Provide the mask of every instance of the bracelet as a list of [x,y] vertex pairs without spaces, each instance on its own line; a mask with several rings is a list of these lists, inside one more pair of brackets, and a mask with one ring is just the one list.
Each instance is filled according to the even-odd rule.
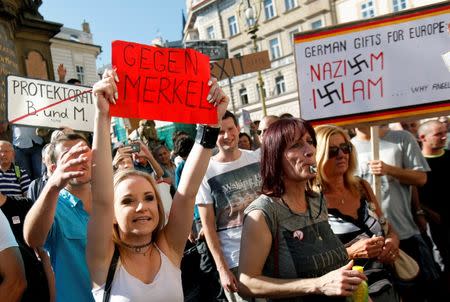
[[205,148],[212,149],[216,146],[217,139],[221,128],[217,128],[204,125],[198,125],[195,140],[195,142],[201,145]]
[[415,212],[416,216],[423,215],[425,215],[425,211],[422,209],[420,209]]

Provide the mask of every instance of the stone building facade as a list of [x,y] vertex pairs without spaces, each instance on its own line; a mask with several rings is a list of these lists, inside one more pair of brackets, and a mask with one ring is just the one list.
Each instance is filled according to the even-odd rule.
[[7,0],[0,0],[0,139],[9,139],[10,134],[6,117],[6,77],[9,75],[19,75],[29,77],[44,79],[54,79],[53,67],[51,58],[50,45],[50,39],[58,33],[62,25],[58,23],[47,21],[40,14],[38,10],[43,1]]
[[[329,0],[267,0],[261,2],[261,11],[258,23],[257,40],[258,51],[268,50],[272,68],[262,71],[266,99],[267,114],[279,115],[288,112],[296,116],[300,115],[297,88],[296,71],[293,48],[293,35],[298,32],[312,30],[333,24]],[[227,39],[230,57],[249,54],[253,52],[253,42],[246,30],[246,22],[240,11],[240,0],[187,0],[187,6],[188,16],[183,39],[188,40]],[[249,111],[252,120],[261,119],[262,115],[260,94],[258,88],[257,72],[231,78],[231,81],[225,80],[221,81],[221,85],[227,94],[231,96],[235,111],[239,116],[242,109]]]
[[82,25],[82,30],[72,29],[73,28],[62,27],[60,32],[55,37],[51,39],[51,50],[54,72],[57,78],[57,69],[60,64],[64,64],[67,71],[66,81],[72,78],[78,79],[84,85],[91,86],[100,79],[97,73],[96,60],[101,51],[101,47],[93,43],[93,36],[90,30],[88,22],[84,22]]
[[[268,50],[271,61],[271,68],[262,72],[266,97],[267,114],[279,115],[286,112],[298,117],[300,114],[293,37],[295,33],[315,30],[341,23],[365,19],[403,10],[440,2],[433,0],[250,0],[251,3],[258,3],[261,7],[261,13],[258,23],[257,40],[258,50]],[[239,16],[241,0],[186,0],[187,21],[184,31],[184,40],[210,40],[227,39],[230,57],[249,54],[253,52],[253,45],[249,35],[246,31],[245,19]],[[257,72],[233,77],[230,81],[224,80],[220,83],[224,90],[231,97],[233,104],[229,106],[240,116],[242,109],[249,111],[252,120],[258,120],[262,118],[261,102],[257,84]]]
[[350,22],[383,15],[397,12],[402,10],[415,8],[440,2],[443,1],[429,0],[335,0],[336,14],[336,18],[338,23]]

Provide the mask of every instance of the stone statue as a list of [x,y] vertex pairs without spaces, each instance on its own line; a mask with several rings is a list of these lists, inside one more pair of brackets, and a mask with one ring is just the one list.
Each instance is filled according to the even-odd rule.
[[39,13],[38,9],[42,4],[42,0],[24,0],[23,3],[23,8],[25,12],[35,17],[39,17],[39,18],[43,19],[42,15]]

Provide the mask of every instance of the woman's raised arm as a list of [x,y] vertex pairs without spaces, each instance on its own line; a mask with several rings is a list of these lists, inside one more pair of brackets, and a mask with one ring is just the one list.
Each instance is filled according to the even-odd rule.
[[106,70],[103,75],[103,79],[95,84],[93,88],[94,99],[96,103],[96,111],[95,116],[92,154],[92,212],[88,226],[88,235],[86,257],[92,280],[95,285],[99,286],[105,283],[110,260],[114,249],[114,245],[112,239],[112,227],[114,214],[113,203],[114,196],[113,185],[113,175],[110,130],[110,125],[111,119],[109,113],[109,107],[110,103],[115,103],[117,96],[117,91],[116,82],[118,79],[114,70]]

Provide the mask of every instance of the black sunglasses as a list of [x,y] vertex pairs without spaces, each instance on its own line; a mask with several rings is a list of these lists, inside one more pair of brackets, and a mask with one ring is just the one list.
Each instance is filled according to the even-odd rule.
[[352,151],[352,145],[348,142],[344,143],[343,143],[338,146],[330,146],[329,149],[328,157],[331,158],[338,156],[340,149],[345,154],[350,154]]
[[267,127],[266,129],[260,130],[258,130],[256,131],[258,135],[264,134],[267,130]]

